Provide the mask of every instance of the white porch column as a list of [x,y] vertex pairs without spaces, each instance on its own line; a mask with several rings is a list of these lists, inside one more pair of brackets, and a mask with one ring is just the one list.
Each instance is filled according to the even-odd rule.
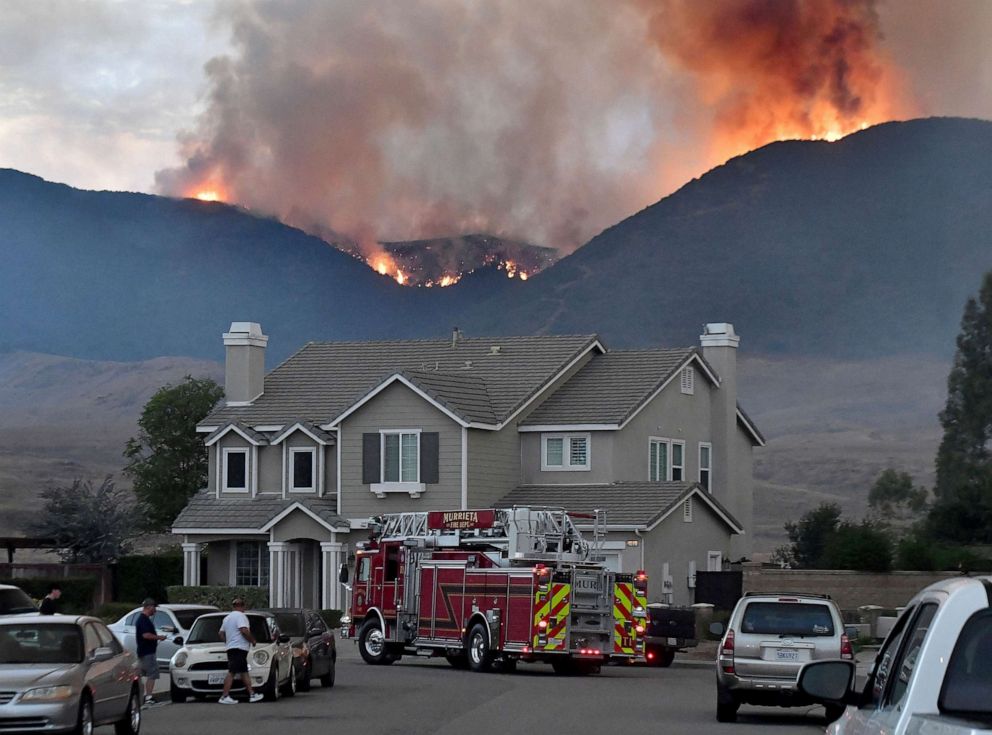
[[282,607],[287,605],[287,577],[286,562],[288,542],[275,542],[269,541],[268,545],[270,556],[270,605],[274,607]]
[[321,604],[323,609],[342,609],[342,591],[339,581],[339,570],[343,560],[345,544],[338,542],[320,542],[321,552],[322,595]]
[[197,543],[183,543],[182,546],[184,565],[183,582],[185,586],[200,586],[200,557],[203,544]]

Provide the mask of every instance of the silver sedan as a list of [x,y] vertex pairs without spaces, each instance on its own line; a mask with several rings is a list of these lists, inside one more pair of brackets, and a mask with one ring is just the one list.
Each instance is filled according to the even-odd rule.
[[141,724],[141,708],[139,671],[136,657],[125,649],[101,620],[84,616],[49,616],[31,615],[0,619],[0,731],[35,732],[69,732],[91,735],[96,725],[113,724],[118,735],[138,735]]

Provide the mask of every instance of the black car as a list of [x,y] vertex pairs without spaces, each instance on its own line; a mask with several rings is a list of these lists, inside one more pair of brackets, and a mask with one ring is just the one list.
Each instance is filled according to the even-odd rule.
[[284,634],[290,636],[297,682],[297,691],[309,691],[312,679],[317,678],[323,687],[333,687],[335,679],[336,647],[334,633],[315,610],[299,608],[269,608],[265,610],[275,615],[279,629]]

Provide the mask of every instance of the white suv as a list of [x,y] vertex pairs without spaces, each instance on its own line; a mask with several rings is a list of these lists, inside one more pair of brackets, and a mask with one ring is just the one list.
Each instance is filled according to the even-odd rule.
[[[811,661],[831,659],[853,659],[853,651],[837,607],[828,596],[786,593],[747,593],[735,606],[718,650],[717,665],[717,719],[722,722],[734,722],[741,704],[790,707],[807,705],[813,703],[797,691],[797,676],[803,665]],[[843,708],[827,707],[827,718],[832,721],[841,715]]]

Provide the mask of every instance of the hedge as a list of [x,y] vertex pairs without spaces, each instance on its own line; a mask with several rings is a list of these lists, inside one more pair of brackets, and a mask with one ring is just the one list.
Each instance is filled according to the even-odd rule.
[[115,569],[115,600],[141,600],[150,597],[161,603],[170,601],[167,590],[169,586],[181,585],[183,578],[183,560],[181,554],[166,554],[162,555],[134,555],[122,557],[117,563]]
[[319,614],[329,628],[335,629],[341,627],[341,619],[344,614],[342,610],[332,609],[319,610]]
[[32,598],[39,601],[49,593],[52,583],[60,585],[62,595],[57,603],[57,611],[64,614],[85,614],[92,608],[94,594],[98,581],[93,577],[65,578],[32,578],[0,579],[0,584],[14,585],[21,588]]
[[199,604],[212,605],[224,610],[230,610],[233,600],[239,597],[243,599],[249,609],[256,608],[264,608],[269,606],[269,590],[265,587],[209,586],[190,587],[186,586],[169,586],[166,590],[169,602],[177,604]]

